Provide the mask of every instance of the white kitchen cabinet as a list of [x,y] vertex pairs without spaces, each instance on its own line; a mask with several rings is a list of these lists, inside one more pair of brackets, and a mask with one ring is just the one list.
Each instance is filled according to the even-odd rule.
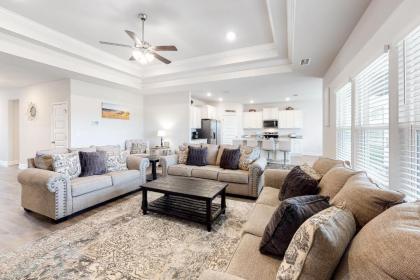
[[205,105],[201,107],[201,118],[204,119],[217,119],[217,112],[215,107],[210,105]]
[[243,128],[246,129],[259,129],[263,127],[263,122],[262,118],[263,114],[262,112],[243,112]]
[[295,128],[302,128],[303,126],[303,118],[302,111],[298,110],[284,110],[279,112],[279,116],[278,120],[279,120],[278,126],[280,129],[283,128],[290,128],[288,129]]
[[196,106],[191,106],[191,128],[201,128],[201,108]]
[[263,108],[263,120],[277,120],[279,116],[278,113],[278,108],[276,107],[272,108]]

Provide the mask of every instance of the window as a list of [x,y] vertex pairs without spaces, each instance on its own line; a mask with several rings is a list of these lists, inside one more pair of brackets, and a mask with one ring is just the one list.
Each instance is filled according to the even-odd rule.
[[402,41],[398,46],[398,76],[399,88],[398,99],[400,146],[400,179],[399,190],[403,192],[410,198],[416,199],[420,197],[420,28],[417,28]]
[[354,158],[353,166],[357,169],[367,171],[368,175],[382,186],[388,186],[389,178],[389,88],[389,59],[388,54],[383,54],[360,73],[356,77],[354,81],[355,91],[355,103]]
[[351,105],[352,89],[350,81],[336,92],[336,158],[338,159],[345,160],[351,162],[351,126],[352,116]]

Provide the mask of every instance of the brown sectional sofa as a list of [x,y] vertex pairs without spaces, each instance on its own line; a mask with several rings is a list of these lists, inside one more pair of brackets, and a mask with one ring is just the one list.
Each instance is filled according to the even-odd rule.
[[[281,278],[276,278],[282,259],[266,255],[261,254],[259,250],[259,246],[266,226],[270,220],[273,213],[280,204],[278,194],[289,171],[285,170],[276,170],[270,169],[265,171],[264,175],[265,185],[252,211],[243,227],[243,233],[239,244],[225,272],[218,272],[207,270],[201,275],[200,280],[251,280],[253,279],[266,280],[283,279]],[[360,250],[351,246],[350,253],[343,256],[340,263],[337,267],[341,271],[336,272],[335,279],[392,279],[388,272],[384,272],[373,263],[380,262],[383,252],[376,254],[373,252],[371,257],[365,252],[360,253],[365,259],[366,267],[370,267],[373,271],[369,273],[370,277],[361,277],[363,271],[348,266],[356,266],[358,261],[353,250]],[[395,229],[402,231],[407,230],[400,225],[405,225],[410,233],[406,235],[411,239],[403,238],[405,246],[409,245],[414,246],[414,244],[420,245],[420,215],[415,222],[412,217],[420,212],[420,203],[412,204],[404,203],[405,208],[409,207],[411,212],[400,215],[410,216],[410,220],[401,221],[401,223],[395,222]],[[345,165],[344,162],[337,164],[337,161],[326,159],[320,159],[314,164],[313,168],[320,173],[325,174],[329,169],[338,165]],[[418,265],[402,262],[403,267],[408,268],[407,275],[420,275],[419,261],[417,260]],[[363,184],[373,183],[368,180],[362,180],[364,173],[356,175],[358,178],[349,182],[352,188],[363,181]],[[397,275],[402,274],[397,267],[389,266],[391,270],[397,271],[392,275]],[[411,252],[407,258],[416,258],[416,252]],[[366,235],[358,239],[359,234],[355,234],[354,240],[366,239]],[[376,273],[380,274],[384,277],[371,277]],[[376,261],[369,261],[368,258],[374,258]],[[369,235],[374,230],[371,227]],[[405,250],[400,248],[400,254]],[[408,279],[410,278],[402,277],[398,279]],[[412,233],[413,228],[418,232]],[[369,228],[369,222],[365,228]],[[306,279],[304,276],[298,279]],[[371,251],[375,251],[371,246]],[[392,250],[389,255],[393,255]],[[350,277],[358,275],[356,278]],[[373,219],[371,223],[375,223]],[[357,244],[359,248],[362,246]],[[388,245],[388,249],[392,247]],[[388,267],[385,263],[384,267]],[[395,213],[393,217],[397,216]]]
[[227,193],[232,194],[256,198],[258,197],[262,189],[264,183],[263,178],[263,173],[267,163],[266,159],[261,157],[251,164],[248,171],[242,170],[241,169],[235,170],[224,169],[220,168],[218,162],[220,162],[221,153],[225,147],[237,147],[230,145],[220,145],[207,144],[208,150],[207,161],[209,164],[205,166],[195,166],[178,163],[178,154],[160,157],[160,163],[162,167],[162,172],[163,176],[177,176],[192,177],[212,180],[216,180],[229,183],[227,190]]

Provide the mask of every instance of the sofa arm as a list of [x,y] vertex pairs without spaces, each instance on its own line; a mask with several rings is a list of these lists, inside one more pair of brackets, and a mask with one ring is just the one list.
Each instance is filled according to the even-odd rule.
[[218,272],[209,270],[205,270],[200,276],[199,280],[245,280],[245,279],[228,273]]
[[267,164],[267,160],[266,159],[261,157],[250,165],[249,168],[249,181],[250,193],[249,195],[256,198],[258,197],[261,191],[264,184],[264,177],[262,176],[264,172],[265,168]]
[[168,174],[168,170],[169,166],[174,165],[176,165],[178,161],[178,155],[176,154],[172,154],[174,155],[162,156],[161,156],[159,161],[162,168],[162,174],[163,176],[167,176]]
[[71,182],[68,176],[63,175],[59,173],[47,170],[33,168],[29,168],[19,173],[18,178],[19,183],[22,185],[21,200],[21,204],[23,208],[28,209],[56,220],[60,219],[71,214],[72,212],[72,199]]
[[149,159],[144,157],[132,155],[129,155],[127,158],[127,168],[130,170],[140,170],[141,184],[147,183],[146,182],[147,173],[146,175],[147,170],[147,166],[148,167],[150,163]]
[[288,174],[289,174],[290,170],[276,169],[267,169],[264,174],[265,180],[264,178],[265,184],[265,186],[273,187],[274,188],[281,189],[283,185],[285,179]]

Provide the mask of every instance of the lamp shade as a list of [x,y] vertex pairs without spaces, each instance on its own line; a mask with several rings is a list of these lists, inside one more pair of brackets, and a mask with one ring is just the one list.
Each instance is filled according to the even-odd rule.
[[157,136],[160,137],[164,137],[166,134],[164,130],[158,130],[157,132]]

